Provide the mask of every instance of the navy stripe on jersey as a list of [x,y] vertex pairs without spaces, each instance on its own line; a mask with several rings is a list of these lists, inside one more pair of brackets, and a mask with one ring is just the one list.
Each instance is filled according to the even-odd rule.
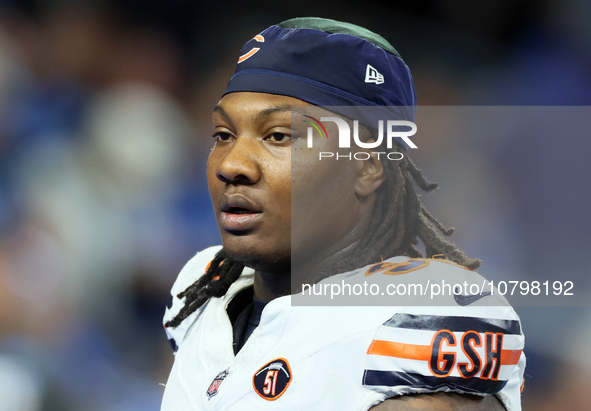
[[467,393],[494,394],[502,390],[508,381],[482,379],[476,378],[447,377],[443,378],[432,376],[426,376],[415,373],[407,373],[391,371],[369,370],[365,370],[363,380],[364,386],[387,386],[391,387],[400,386],[410,386],[414,388],[423,388],[435,391],[444,387],[447,387],[452,390],[460,390]]
[[448,316],[422,315],[418,315],[398,313],[384,323],[385,326],[410,329],[435,331],[444,330],[448,330],[454,332],[460,332],[475,331],[480,333],[491,332],[521,335],[521,329],[519,321],[513,320],[508,320],[472,317]]
[[173,338],[169,338],[169,342],[174,353],[178,351],[178,347],[175,340]]

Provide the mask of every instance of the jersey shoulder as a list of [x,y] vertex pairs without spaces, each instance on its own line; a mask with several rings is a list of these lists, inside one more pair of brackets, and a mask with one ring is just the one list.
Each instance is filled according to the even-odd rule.
[[[168,302],[165,311],[163,322],[165,324],[177,315],[184,305],[184,299],[179,299],[178,294],[186,289],[201,277],[207,270],[208,266],[222,246],[212,246],[197,253],[182,269],[172,287]],[[175,353],[184,338],[187,330],[198,314],[198,310],[186,319],[176,328],[164,327],[168,338]]]
[[395,295],[400,305],[433,305],[444,306],[448,305],[475,306],[483,305],[490,306],[509,306],[508,302],[497,290],[492,287],[493,283],[475,271],[448,260],[423,258],[395,257],[354,271],[352,277],[357,277],[356,281],[363,279],[379,285],[381,290],[388,291],[382,294],[388,297]]
[[362,275],[366,277],[380,275],[385,276],[391,279],[402,279],[407,282],[410,279],[415,280],[419,277],[432,276],[441,279],[455,279],[473,277],[484,278],[474,270],[469,269],[459,264],[445,259],[431,258],[420,258],[394,257],[387,260],[372,264],[354,271],[355,275]]
[[[519,317],[503,296],[499,296],[482,275],[446,260],[432,259],[409,259],[405,261],[385,261],[366,268],[364,275],[384,275],[391,284],[420,284],[427,287],[427,291],[407,300],[403,307],[392,307],[393,315],[378,327],[366,353],[363,386],[382,393],[388,398],[410,393],[453,392],[464,394],[487,395],[496,394],[509,410],[520,410],[520,392],[525,364],[524,347],[524,338]],[[478,284],[471,290],[470,284]]]

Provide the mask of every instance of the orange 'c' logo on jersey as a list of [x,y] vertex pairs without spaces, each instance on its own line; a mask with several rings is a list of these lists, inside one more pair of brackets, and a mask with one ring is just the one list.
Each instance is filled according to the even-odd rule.
[[[243,55],[239,57],[238,62],[239,63],[240,63],[246,60],[251,57],[261,49],[257,47],[253,47],[250,51]],[[265,40],[263,36],[261,35],[256,35],[253,39],[257,41],[258,42],[264,42]]]

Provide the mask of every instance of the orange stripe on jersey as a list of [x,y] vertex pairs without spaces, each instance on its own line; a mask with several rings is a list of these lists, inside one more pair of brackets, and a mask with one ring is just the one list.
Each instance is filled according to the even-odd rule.
[[[373,340],[366,354],[387,356],[415,360],[429,361],[432,354],[432,346],[408,344],[381,340]],[[518,363],[522,350],[502,350],[501,359],[501,365],[514,365]]]
[[260,35],[257,35],[253,38],[256,40],[260,42],[264,42],[264,37]]
[[501,365],[513,365],[518,364],[518,362],[522,352],[522,350],[502,350],[501,359]]
[[429,361],[431,356],[432,348],[429,346],[408,344],[381,340],[373,340],[368,350],[367,354],[380,355],[408,359]]
[[239,63],[247,59],[256,53],[259,49],[260,48],[253,48],[247,53],[239,57],[238,62]]
[[[213,261],[212,259],[207,265],[205,271],[205,273],[207,273]],[[220,276],[218,275],[212,278],[213,281],[218,280],[219,280]],[[218,267],[223,265],[223,262],[225,261],[221,261]]]
[[[212,259],[207,265],[205,269],[205,271],[206,273],[209,269],[213,261]],[[224,262],[223,260],[222,260],[219,265],[220,266],[222,266]]]

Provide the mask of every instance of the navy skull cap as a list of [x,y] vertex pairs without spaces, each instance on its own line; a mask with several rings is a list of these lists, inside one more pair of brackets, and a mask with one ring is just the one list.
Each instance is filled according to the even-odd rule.
[[[416,106],[416,93],[410,71],[396,50],[380,36],[356,25],[319,18],[296,18],[271,26],[245,44],[241,51],[235,74],[231,79],[224,94],[242,91],[260,92],[290,96],[320,106]],[[374,77],[366,81],[371,71]]]

